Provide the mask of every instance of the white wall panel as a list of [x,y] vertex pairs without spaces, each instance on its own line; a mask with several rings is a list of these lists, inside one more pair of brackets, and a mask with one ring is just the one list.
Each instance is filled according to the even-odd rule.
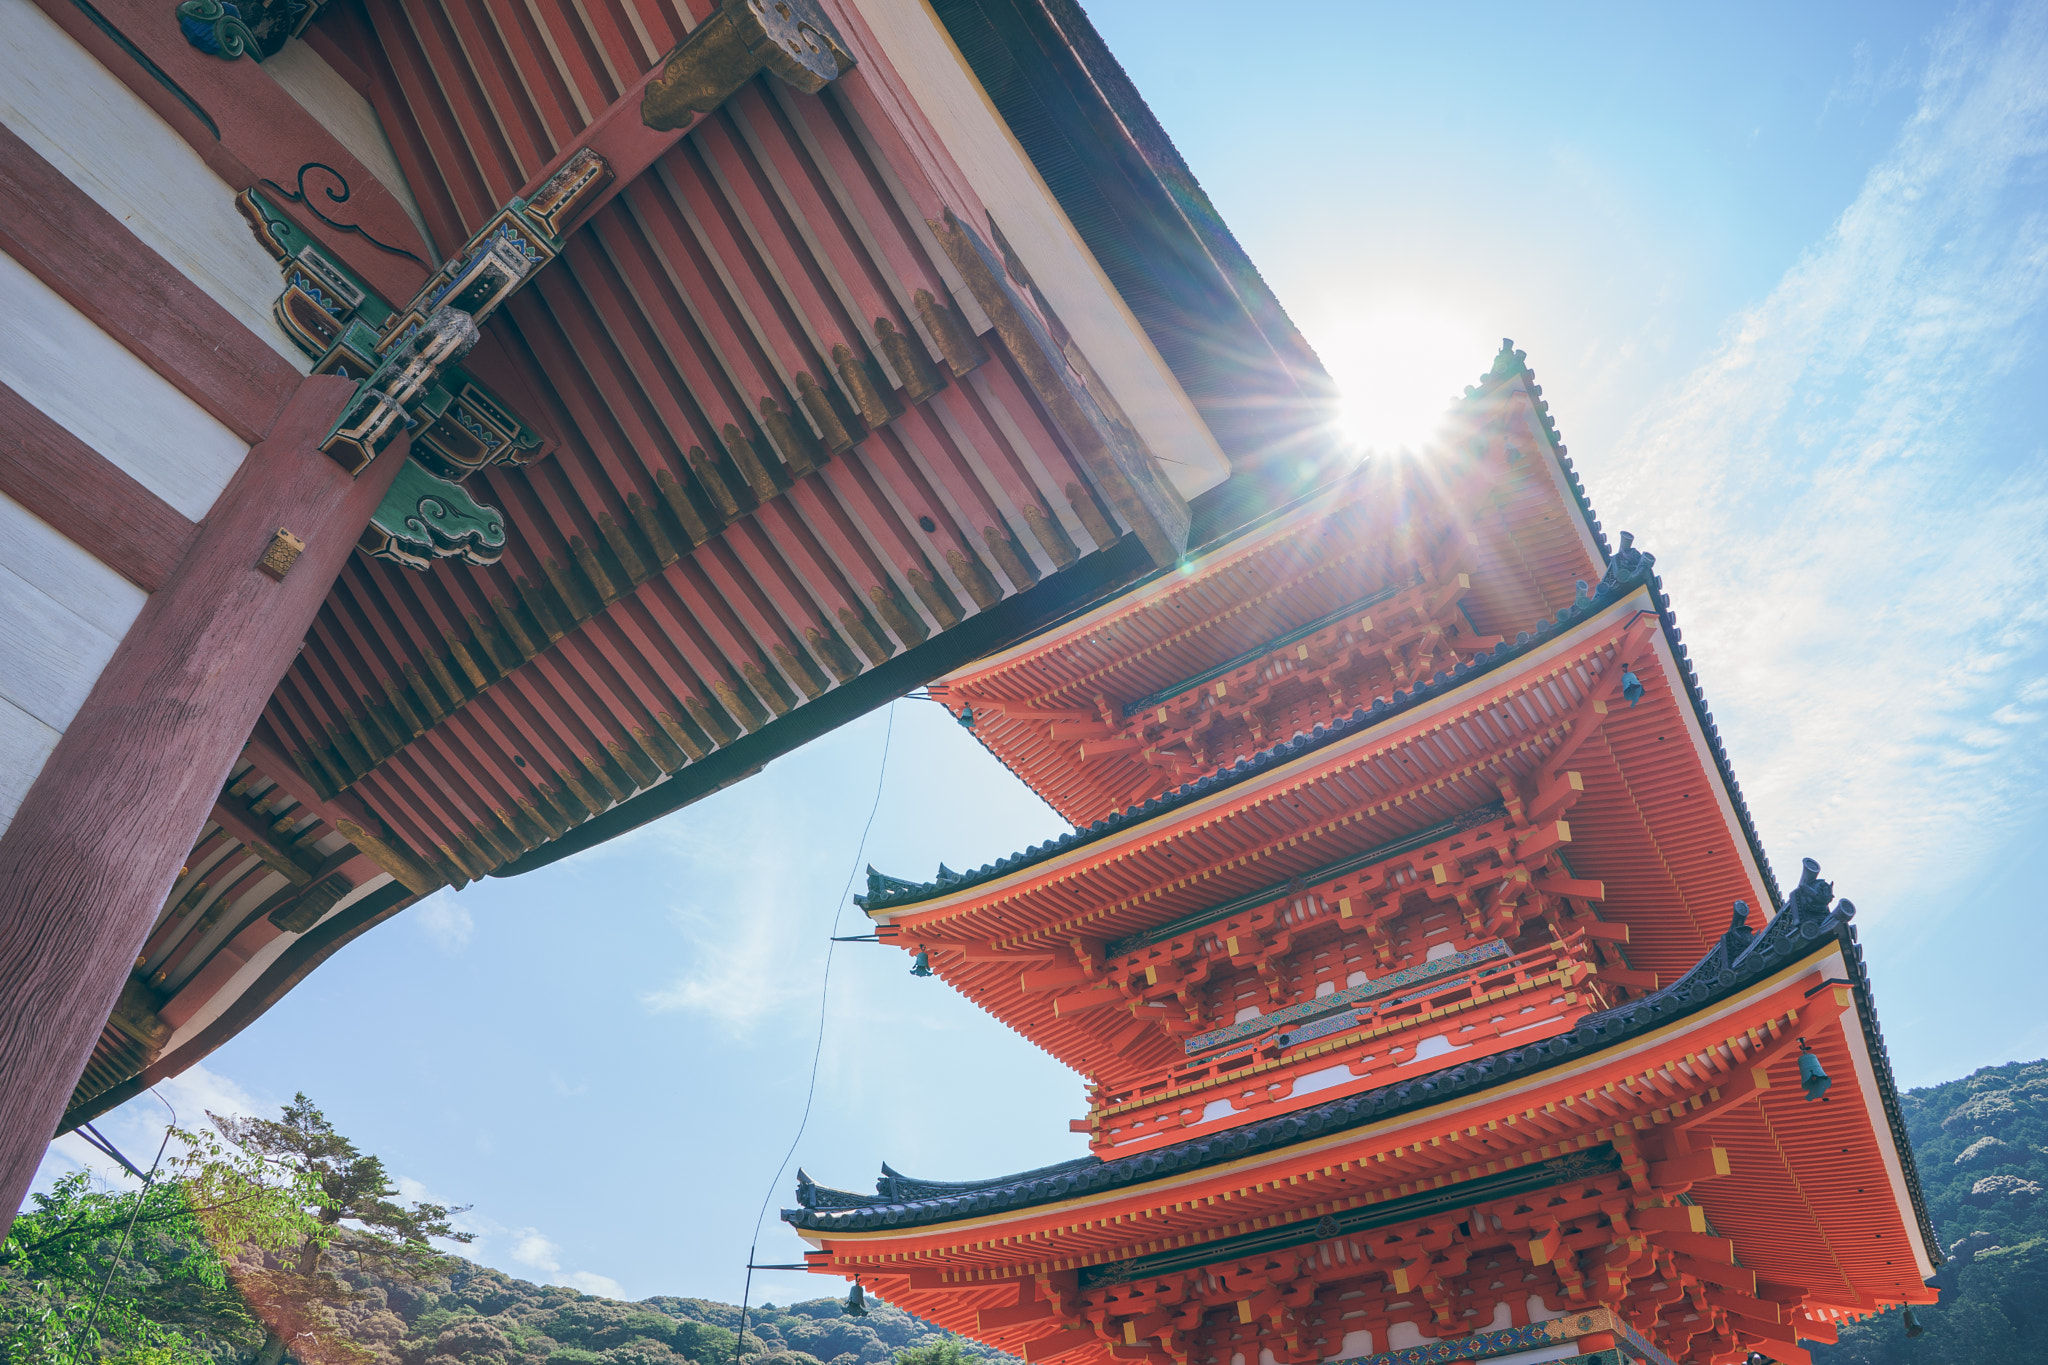
[[104,633],[119,639],[124,634],[148,599],[146,593],[13,500],[0,493],[0,564]]
[[65,729],[146,602],[148,595],[17,503],[0,494],[0,833],[4,830]]
[[0,834],[4,832],[58,741],[60,732],[0,698]]
[[113,653],[120,638],[98,628],[8,568],[0,566],[0,696],[58,731],[67,727]]
[[[275,262],[256,242],[232,201],[239,187],[223,183],[178,133],[30,0],[0,0],[0,121],[303,373],[311,364],[278,327],[270,313],[280,283]],[[176,22],[171,9],[165,10],[164,23]]]
[[103,331],[13,258],[0,251],[0,380],[191,520],[202,520],[249,450],[235,434]]

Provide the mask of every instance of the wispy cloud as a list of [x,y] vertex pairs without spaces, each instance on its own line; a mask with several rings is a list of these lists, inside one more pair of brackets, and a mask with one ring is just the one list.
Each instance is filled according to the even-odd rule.
[[409,918],[445,955],[456,955],[467,947],[473,935],[474,921],[469,909],[459,902],[452,893],[442,890],[412,909]]
[[2048,289],[2048,218],[2034,200],[2048,149],[2048,6],[2032,5],[1999,17],[1971,11],[1938,31],[1913,115],[1835,226],[1762,301],[1733,320],[1720,350],[1636,425],[1618,458],[1590,470],[1611,526],[1628,526],[1655,552],[1782,873],[1808,852],[1845,875],[1843,891],[1872,900],[2009,833],[2045,765],[2038,702],[2048,697],[2042,628],[2048,617],[2048,488],[2038,427],[2015,420],[2031,405],[2014,397],[2040,380],[2014,368],[2038,337]]
[[623,1299],[625,1291],[618,1281],[608,1276],[585,1270],[561,1271],[561,1247],[537,1229],[529,1227],[510,1232],[511,1242],[508,1254],[513,1261],[545,1277],[547,1283],[565,1285],[587,1294]]
[[583,1293],[618,1299],[625,1298],[625,1291],[618,1281],[610,1277],[587,1271],[575,1271],[563,1276],[558,1282]]
[[808,969],[794,970],[793,943],[812,940],[820,922],[820,899],[839,890],[823,891],[819,866],[792,845],[779,821],[747,818],[765,814],[739,807],[739,818],[698,827],[682,821],[670,822],[664,831],[677,866],[699,873],[708,868],[721,869],[714,883],[693,888],[693,900],[676,906],[670,916],[687,948],[686,967],[668,985],[642,995],[643,1004],[654,1013],[687,1011],[710,1019],[731,1037],[740,1036],[817,989]]
[[[535,1226],[511,1228],[490,1218],[470,1212],[456,1215],[452,1221],[459,1230],[472,1233],[475,1240],[467,1245],[448,1244],[442,1248],[480,1263],[529,1274],[546,1283],[567,1286],[589,1294],[623,1299],[625,1291],[617,1279],[587,1270],[563,1271],[563,1247]],[[403,1196],[411,1200],[432,1198],[420,1183],[401,1177],[396,1181]]]
[[560,1272],[559,1246],[534,1228],[524,1228],[513,1233],[509,1254],[515,1262],[550,1275]]

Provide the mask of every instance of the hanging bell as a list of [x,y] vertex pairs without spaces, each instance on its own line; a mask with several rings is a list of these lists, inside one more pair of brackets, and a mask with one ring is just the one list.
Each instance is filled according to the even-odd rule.
[[1808,1102],[1824,1097],[1832,1084],[1817,1055],[1807,1048],[1802,1039],[1802,1051],[1799,1058],[1800,1082]]
[[857,1278],[851,1287],[843,1307],[844,1313],[851,1317],[863,1317],[868,1315],[865,1292]]
[[1926,1328],[1919,1322],[1910,1305],[1904,1309],[1903,1321],[1906,1337],[1910,1339],[1919,1337],[1924,1334]]
[[1621,680],[1621,690],[1632,709],[1645,694],[1645,688],[1640,679],[1629,669],[1624,669]]
[[929,977],[934,974],[930,962],[928,952],[920,950],[914,957],[910,972],[914,977]]
[[963,728],[972,730],[977,720],[970,704],[965,704],[956,718],[958,724]]

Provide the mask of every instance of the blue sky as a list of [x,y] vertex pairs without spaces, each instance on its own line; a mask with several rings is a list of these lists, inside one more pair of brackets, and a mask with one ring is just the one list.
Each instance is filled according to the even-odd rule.
[[[1526,351],[1604,521],[1655,552],[1742,783],[1781,878],[1809,854],[1857,905],[1892,1059],[1909,1086],[2048,1051],[2036,966],[2048,952],[2038,855],[2048,840],[2040,793],[2048,743],[2048,473],[2043,332],[2048,262],[2048,6],[1467,6],[1293,5],[1275,22],[1237,6],[1122,2],[1094,6],[1096,21],[1275,290],[1346,389],[1357,434],[1385,445],[1416,438],[1509,335]],[[636,835],[529,876],[441,894],[349,948],[204,1066],[162,1088],[179,1109],[271,1106],[302,1088],[416,1190],[473,1207],[476,1258],[526,1277],[608,1292],[737,1298],[755,1215],[801,1112],[819,1014],[825,933],[862,927],[841,895],[889,748],[867,860],[898,874],[981,863],[1064,828],[933,705],[903,701]],[[938,1179],[989,1175],[1079,1155],[1080,1080],[883,949],[846,944],[835,954],[816,1106],[796,1159],[823,1182],[863,1188],[881,1162]],[[101,1125],[133,1153],[153,1151],[161,1107],[144,1098]],[[760,1259],[795,1260],[802,1245],[774,1221],[794,1168],[774,1188]],[[774,1273],[756,1278],[756,1299],[811,1298],[833,1284]],[[68,1138],[51,1150],[45,1179],[86,1155]]]

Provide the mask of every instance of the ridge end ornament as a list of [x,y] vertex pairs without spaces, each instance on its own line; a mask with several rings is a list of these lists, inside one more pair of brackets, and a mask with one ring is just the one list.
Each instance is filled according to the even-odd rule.
[[642,124],[659,132],[688,127],[697,117],[712,112],[754,75],[765,70],[801,93],[814,94],[856,64],[817,0],[724,0],[717,11],[676,46],[663,61],[661,73],[647,84],[641,107]]

